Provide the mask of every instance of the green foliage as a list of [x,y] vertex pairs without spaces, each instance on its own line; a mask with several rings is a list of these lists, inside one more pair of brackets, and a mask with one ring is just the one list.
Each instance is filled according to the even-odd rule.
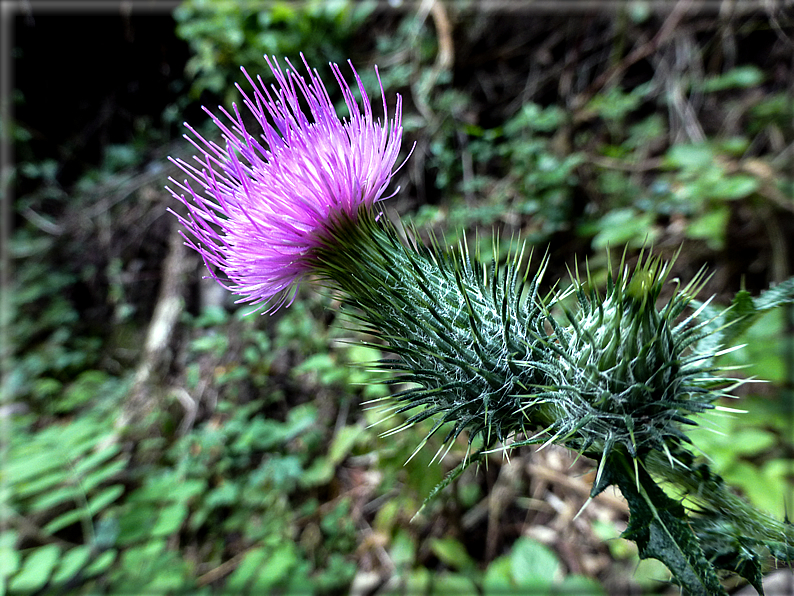
[[[527,101],[499,126],[484,128],[467,121],[465,107],[475,102],[461,90],[441,85],[424,97],[423,117],[435,115],[429,123],[428,162],[435,186],[444,194],[444,202],[421,206],[414,220],[418,225],[440,227],[454,235],[468,228],[522,224],[522,235],[533,243],[553,242],[557,236],[573,230],[596,250],[625,244],[637,249],[660,238],[665,225],[680,227],[680,239],[702,243],[713,252],[724,251],[729,222],[739,202],[760,210],[765,202],[781,203],[769,186],[770,179],[783,188],[791,183],[790,171],[772,155],[754,155],[754,138],[767,134],[793,138],[794,104],[789,96],[778,94],[731,105],[734,115],[747,122],[742,134],[711,136],[697,143],[672,138],[671,123],[659,112],[647,114],[652,101],[675,110],[672,99],[651,83],[642,83],[629,90],[610,85],[578,109],[565,111],[555,104],[544,106]],[[758,68],[748,64],[692,84],[689,92],[720,99],[725,90],[760,88],[765,78]],[[430,66],[419,60],[400,66],[410,70],[410,75],[397,68],[403,80],[422,78]],[[399,87],[396,81],[385,79],[387,86]],[[391,46],[381,48],[387,54]]]
[[531,216],[537,231],[531,229],[528,241],[534,243],[541,242],[567,227],[571,222],[573,193],[578,181],[575,170],[584,157],[575,151],[563,156],[554,146],[555,140],[552,135],[567,124],[567,117],[557,105],[543,108],[529,102],[503,126],[505,140],[496,153],[502,157],[507,165],[506,180],[512,184],[514,194],[511,203],[520,214]]
[[[783,519],[792,509],[791,498],[791,474],[790,459],[786,455],[794,446],[790,433],[788,406],[785,399],[771,399],[762,396],[750,395],[745,397],[737,405],[745,412],[732,415],[709,413],[705,415],[700,427],[694,429],[688,434],[696,445],[710,456],[712,469],[728,483],[739,490],[758,508]],[[748,344],[741,349],[722,356],[719,362],[740,368],[748,378],[780,383],[786,382],[787,339],[785,335],[787,314],[786,309],[774,308],[764,313],[757,313],[754,324],[745,331],[740,339]],[[753,384],[758,389],[764,386]]]
[[667,210],[684,214],[689,219],[685,231],[686,236],[693,239],[703,239],[714,249],[724,248],[730,209],[726,202],[747,198],[759,189],[760,183],[756,177],[746,174],[727,172],[722,163],[731,158],[731,145],[727,143],[722,144],[674,145],[665,155],[665,164],[676,172],[671,178],[660,177],[661,183],[671,190],[666,196],[656,199],[662,202],[667,201]]
[[[384,397],[385,387],[372,384],[371,363],[380,359],[379,349],[337,341],[350,338],[340,319],[329,327],[322,314],[325,299],[302,302],[273,319],[211,309],[194,318],[182,317],[188,333],[184,357],[184,387],[196,396],[210,387],[213,412],[182,436],[174,436],[174,412],[165,407],[148,420],[159,433],[131,448],[114,424],[129,382],[97,367],[102,361],[102,341],[87,335],[69,295],[80,277],[76,274],[51,272],[44,264],[58,248],[52,239],[23,228],[15,235],[11,248],[19,263],[15,279],[13,339],[20,351],[9,387],[31,413],[14,416],[3,479],[3,517],[11,523],[0,544],[0,582],[5,593],[24,594],[37,591],[169,593],[189,588],[197,593],[234,592],[238,589],[337,592],[349,586],[357,567],[352,561],[358,529],[351,520],[349,499],[339,499],[334,507],[319,513],[316,495],[327,492],[348,458],[370,450],[378,443],[376,431],[367,429],[361,420],[352,420],[333,430],[333,419],[319,418],[318,404],[306,401],[325,392],[343,400]],[[382,459],[394,469],[383,477],[383,492],[407,485],[407,495],[393,501],[406,511],[416,510],[419,496],[440,480],[440,468],[427,473],[428,458],[420,457],[403,469],[417,437],[409,432],[382,449]],[[229,566],[210,587],[200,580],[202,573]],[[293,403],[285,402],[284,386],[293,391]],[[188,545],[190,556],[174,544]]]
[[712,469],[733,487],[742,492],[755,506],[783,519],[792,506],[790,500],[792,471],[789,459],[784,456],[793,448],[786,414],[782,404],[752,397],[743,399],[741,405],[746,413],[730,416],[706,415],[699,428],[694,429],[689,435],[698,448],[709,455]]
[[703,81],[697,84],[700,91],[707,93],[732,89],[756,87],[763,82],[764,78],[763,72],[753,65],[747,65],[737,67],[720,75],[705,78]]
[[568,575],[563,578],[561,574],[561,564],[554,552],[542,544],[531,539],[522,537],[515,542],[509,554],[497,558],[488,567],[484,574],[482,585],[484,594],[491,595],[510,593],[528,593],[546,596],[570,594],[579,594],[583,596],[601,596],[605,594],[600,585],[592,580],[579,575]]
[[287,56],[296,62],[301,52],[313,68],[329,62],[344,63],[348,58],[345,48],[350,38],[374,7],[372,2],[351,2],[347,0],[291,2],[281,1],[263,3],[257,0],[233,1],[186,0],[175,9],[174,16],[178,23],[177,34],[189,43],[193,54],[186,67],[186,74],[194,80],[190,95],[197,99],[205,89],[222,98],[225,106],[236,100],[234,84],[240,80],[239,70],[242,65],[254,78],[265,66],[263,55],[282,57]]
[[38,411],[49,413],[72,411],[87,401],[87,396],[93,391],[101,389],[111,395],[118,380],[92,367],[97,365],[100,355],[100,339],[80,332],[80,315],[68,295],[68,290],[77,282],[77,276],[68,270],[52,272],[46,265],[47,260],[55,257],[56,248],[51,237],[36,235],[28,228],[22,228],[11,239],[10,253],[15,260],[15,273],[10,293],[9,313],[15,323],[10,328],[10,344],[16,348],[15,364],[7,386],[12,395],[16,395]]
[[[126,490],[119,480],[128,463],[129,456],[124,454],[105,418],[97,416],[84,416],[74,423],[52,424],[34,434],[20,420],[12,434],[7,463],[2,472],[7,498],[2,515],[16,525],[17,520],[28,520],[19,526],[18,541],[25,533],[27,543],[17,569],[8,568],[5,573],[10,578],[8,589],[12,592],[35,591],[49,582],[52,586],[63,586],[79,575],[83,577],[101,572],[96,566],[97,556],[111,559],[116,557],[114,522],[105,516]],[[61,536],[68,537],[68,541],[47,542]],[[31,539],[45,544],[29,544]]]
[[720,347],[730,346],[754,324],[760,316],[781,306],[791,303],[794,296],[794,278],[791,278],[765,291],[759,296],[754,298],[745,290],[738,292],[735,296],[730,307],[720,312],[708,304],[699,304],[705,322],[704,327],[705,334],[699,343],[701,349],[707,351],[715,351]]
[[[566,124],[568,118],[557,105],[545,108],[529,102],[501,127],[484,130],[458,121],[439,132],[430,148],[434,153],[430,164],[439,171],[434,180],[440,189],[453,193],[442,207],[424,205],[412,220],[419,227],[443,220],[446,228],[453,233],[476,226],[488,227],[502,222],[508,213],[530,218],[531,225],[523,235],[529,243],[543,243],[555,234],[569,228],[573,210],[573,194],[578,181],[576,170],[585,156],[575,152],[564,155],[556,148],[555,132]],[[467,149],[472,157],[475,175],[465,180],[460,171],[460,159],[454,140],[462,135],[468,139]],[[479,199],[472,203],[470,196],[475,194]],[[443,96],[438,110],[444,110]]]
[[394,590],[383,592],[387,594],[422,593],[429,594],[449,594],[451,589],[464,593],[480,593],[491,596],[502,594],[536,594],[540,596],[561,596],[567,594],[581,596],[604,596],[605,592],[597,582],[575,574],[563,576],[561,561],[550,548],[530,538],[522,537],[515,541],[507,553],[496,558],[483,570],[479,569],[460,541],[450,538],[432,540],[429,545],[430,550],[444,565],[447,570],[432,575],[422,568],[414,566],[415,546],[405,533],[400,533],[393,539],[391,556],[397,567],[396,576],[393,580]]
[[[239,532],[248,551],[225,585],[229,589],[250,584],[251,589],[278,585],[288,587],[298,581],[291,573],[297,569],[306,585],[322,585],[330,591],[351,581],[350,564],[338,558],[355,548],[355,528],[348,524],[323,521],[324,542],[320,551],[307,552],[293,545],[297,516],[307,514],[290,499],[310,488],[327,484],[354,444],[348,438],[329,451],[328,475],[312,475],[308,464],[321,465],[320,443],[310,437],[319,432],[316,407],[306,404],[291,408],[283,422],[261,416],[264,399],[236,407],[230,400],[219,403],[217,416],[172,443],[153,465],[130,468],[130,453],[123,451],[108,412],[82,416],[36,429],[30,417],[18,419],[3,476],[8,498],[3,515],[21,529],[17,534],[4,534],[3,550],[9,555],[2,570],[8,593],[25,593],[42,589],[80,588],[80,593],[92,593],[100,580],[105,590],[164,593],[194,585],[198,561],[185,560],[169,545],[176,537],[192,542],[209,533],[210,564],[219,565],[226,558],[223,535]],[[85,394],[78,402],[69,402],[70,412],[103,399],[96,371],[78,383]],[[249,317],[242,326],[244,339],[258,346],[268,345]],[[151,460],[161,449],[159,442],[142,444],[142,458]],[[346,507],[343,502],[328,519],[345,520]],[[205,343],[199,341],[195,354],[203,357]],[[256,361],[244,377],[256,376]],[[261,561],[266,560],[269,574],[261,574]],[[213,315],[207,314],[197,322],[204,326]],[[236,382],[219,379],[219,388]]]

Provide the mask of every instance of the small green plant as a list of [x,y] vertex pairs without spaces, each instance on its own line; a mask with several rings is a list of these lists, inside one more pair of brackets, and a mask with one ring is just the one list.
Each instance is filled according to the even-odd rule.
[[6,536],[3,546],[8,557],[3,576],[11,593],[27,593],[39,590],[47,585],[62,588],[79,578],[84,581],[105,571],[118,556],[115,543],[118,532],[114,520],[106,514],[126,490],[120,481],[129,459],[115,440],[113,431],[102,416],[84,416],[74,423],[53,424],[34,434],[21,420],[14,430],[8,456],[8,463],[3,470],[4,487],[9,498],[3,502],[3,518],[9,520],[14,531]]
[[[177,34],[190,44],[193,54],[186,67],[186,74],[193,79],[191,94],[196,99],[206,90],[220,96],[233,93],[234,85],[239,79],[239,66],[256,71],[263,55],[290,56],[296,59],[302,50],[313,63],[343,60],[348,41],[374,7],[373,2],[351,2],[347,0],[295,2],[278,1],[264,4],[255,0],[239,2],[226,1],[188,0],[179,5],[173,13],[177,23]],[[222,97],[226,103],[231,97]]]

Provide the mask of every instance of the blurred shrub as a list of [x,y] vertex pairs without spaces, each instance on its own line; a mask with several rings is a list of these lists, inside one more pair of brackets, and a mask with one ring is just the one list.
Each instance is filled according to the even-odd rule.
[[186,0],[175,9],[174,16],[177,22],[177,34],[190,44],[193,55],[187,63],[185,74],[192,80],[191,97],[196,100],[206,90],[221,98],[223,105],[230,105],[238,96],[233,84],[242,80],[241,65],[253,77],[267,69],[262,55],[290,58],[297,67],[300,53],[304,55],[310,65],[317,68],[329,62],[344,63],[348,58],[346,49],[353,34],[376,5],[370,1],[361,2],[348,0],[309,0],[300,2],[248,0],[241,1],[223,0]]

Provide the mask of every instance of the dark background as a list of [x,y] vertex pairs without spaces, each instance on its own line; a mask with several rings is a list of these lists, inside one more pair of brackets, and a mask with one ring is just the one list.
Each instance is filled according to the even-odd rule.
[[[187,44],[175,35],[175,20],[168,11],[125,14],[107,12],[100,14],[33,10],[28,14],[17,14],[14,18],[13,76],[16,93],[14,100],[15,117],[33,133],[30,143],[23,147],[17,147],[18,160],[56,158],[60,163],[57,181],[68,188],[91,165],[100,163],[104,148],[110,144],[131,142],[143,117],[159,127],[164,109],[187,91],[182,71],[189,55]],[[198,113],[197,106],[188,106],[185,118]],[[181,135],[175,126],[168,129],[170,134]]]

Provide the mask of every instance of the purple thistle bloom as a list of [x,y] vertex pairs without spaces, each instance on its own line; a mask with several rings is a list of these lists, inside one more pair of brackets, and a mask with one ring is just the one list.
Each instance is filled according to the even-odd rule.
[[[246,106],[264,131],[256,137],[247,131],[236,104],[232,104],[234,115],[218,107],[231,124],[227,125],[205,108],[225,139],[225,148],[206,139],[185,123],[195,139],[185,136],[201,154],[193,157],[201,167],[170,157],[198,186],[168,178],[178,190],[167,189],[188,208],[187,218],[176,214],[189,235],[183,234],[188,245],[200,253],[214,278],[228,289],[244,297],[238,302],[265,303],[271,312],[294,300],[300,281],[313,270],[312,252],[330,240],[334,225],[340,216],[356,220],[360,206],[370,208],[381,199],[394,173],[401,142],[401,99],[398,94],[394,117],[389,121],[382,83],[384,122],[374,119],[369,98],[355,69],[350,65],[361,93],[363,113],[337,65],[331,65],[349,111],[349,119],[340,119],[316,70],[312,71],[304,59],[309,78],[308,83],[287,60],[288,68],[284,72],[276,59],[265,57],[277,83],[268,89],[258,76],[258,87],[245,70],[241,69],[254,90],[253,99],[237,85]],[[222,270],[231,282],[226,286],[215,274],[213,266]],[[311,120],[301,108],[300,101],[305,101]]]

